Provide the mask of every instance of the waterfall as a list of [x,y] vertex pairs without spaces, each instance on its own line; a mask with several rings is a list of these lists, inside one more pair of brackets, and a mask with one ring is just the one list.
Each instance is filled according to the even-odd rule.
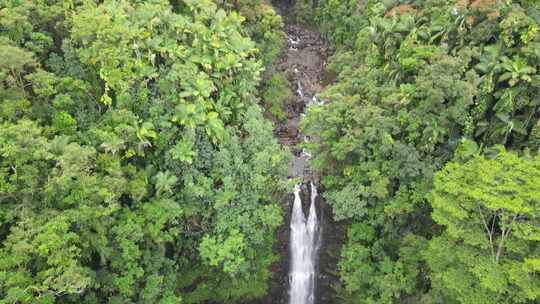
[[307,219],[304,214],[300,194],[301,189],[299,185],[295,186],[294,195],[294,201],[291,219],[291,236],[290,240],[291,256],[291,264],[289,276],[290,284],[290,299],[289,304],[313,304],[314,302],[316,263],[319,244],[319,225],[317,216],[315,203],[317,195],[317,190],[314,184],[310,183],[311,189],[309,213]]

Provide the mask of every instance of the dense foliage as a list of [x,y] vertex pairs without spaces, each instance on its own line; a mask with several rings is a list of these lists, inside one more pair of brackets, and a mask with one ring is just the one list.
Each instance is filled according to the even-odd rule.
[[[272,125],[262,117],[261,102],[277,121],[287,119],[282,105],[293,96],[287,78],[272,67],[284,44],[283,21],[265,0],[39,0],[0,0],[0,303],[229,303],[255,301],[267,293],[275,230],[283,222],[278,199],[289,186],[285,179],[289,157],[272,135]],[[313,154],[313,166],[321,172],[325,199],[331,204],[335,218],[349,228],[339,263],[339,303],[539,303],[540,299],[540,3],[535,0],[300,0],[295,2],[303,20],[315,22],[337,50],[330,67],[339,77],[321,96],[326,105],[311,105],[303,123],[304,132],[314,140],[306,145]]]
[[443,299],[454,299],[461,303],[526,303],[539,298],[540,292],[538,242],[540,238],[540,224],[538,219],[540,191],[540,157],[521,157],[503,150],[490,158],[477,155],[465,162],[450,162],[436,175],[432,200],[434,220],[446,228],[443,234],[431,240],[426,255],[426,259],[432,272],[431,277],[434,291],[443,295]]
[[[239,14],[225,2],[205,0],[99,1],[48,1],[6,0],[0,5],[0,303],[192,303],[210,301],[228,303],[264,296],[269,275],[268,266],[275,259],[271,249],[274,230],[282,221],[277,195],[283,188],[288,156],[272,137],[272,126],[263,118],[255,97],[264,63],[275,60],[282,35],[280,18],[261,1],[243,1]],[[250,15],[249,7],[263,8]]]
[[326,90],[322,97],[329,102],[324,106],[311,108],[304,123],[306,132],[321,139],[309,145],[315,156],[314,164],[322,174],[328,202],[333,206],[335,219],[348,222],[348,239],[342,250],[339,268],[342,284],[338,295],[347,303],[531,303],[540,302],[538,260],[540,256],[540,194],[537,189],[538,181],[540,121],[540,8],[537,1],[462,0],[388,1],[321,1],[298,1],[306,20],[312,18],[338,49],[330,67],[339,74],[337,83]]
[[284,121],[287,117],[285,111],[285,104],[294,96],[290,89],[291,85],[284,73],[273,73],[267,81],[264,89],[263,98],[265,102],[266,107],[271,114],[277,119]]
[[278,15],[270,4],[264,0],[215,0],[214,2],[223,6],[229,11],[238,11],[245,19],[243,25],[243,29],[251,38],[255,42],[261,59],[266,67],[274,67],[270,64],[275,61],[280,53],[285,42],[285,34],[282,30],[283,24],[282,18]]

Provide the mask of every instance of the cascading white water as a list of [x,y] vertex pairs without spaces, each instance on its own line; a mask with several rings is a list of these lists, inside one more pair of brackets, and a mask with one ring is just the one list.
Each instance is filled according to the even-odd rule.
[[307,219],[304,214],[300,194],[300,185],[296,186],[294,192],[294,201],[291,220],[291,236],[290,240],[291,256],[291,264],[289,276],[290,280],[290,304],[314,304],[315,278],[315,267],[319,242],[319,225],[315,205],[317,194],[317,190],[314,184],[311,182],[311,192],[309,213]]

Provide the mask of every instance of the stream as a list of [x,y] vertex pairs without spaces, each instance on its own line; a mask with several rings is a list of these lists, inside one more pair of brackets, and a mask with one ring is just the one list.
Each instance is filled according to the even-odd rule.
[[[324,49],[322,41],[317,33],[293,24],[287,24],[285,28],[287,33],[287,49],[280,66],[286,73],[295,95],[294,101],[287,105],[288,123],[281,126],[281,143],[290,147],[294,155],[289,174],[290,177],[299,178],[303,183],[295,186],[290,218],[290,229],[289,244],[290,258],[288,278],[289,287],[288,304],[314,304],[316,300],[316,293],[318,270],[318,254],[321,241],[321,228],[317,212],[317,177],[308,164],[312,154],[300,148],[300,144],[311,139],[302,135],[299,129],[299,124],[307,108],[311,104],[321,105],[316,94],[322,90],[321,78],[325,64],[321,50]],[[302,199],[302,187],[307,195]]]
[[310,182],[310,204],[308,216],[306,217],[303,210],[300,194],[301,189],[299,185],[295,186],[294,197],[294,202],[292,212],[290,228],[291,228],[290,246],[291,252],[291,264],[289,276],[290,284],[290,297],[289,304],[312,304],[315,302],[316,264],[318,260],[317,254],[320,242],[320,228],[315,205],[317,194],[316,186]]
[[294,15],[294,4],[286,0],[276,0],[274,5],[283,18],[285,24],[284,29],[287,36],[286,46],[275,65],[275,72],[284,73],[295,96],[286,101],[284,108],[287,120],[281,121],[274,119],[275,127],[274,133],[280,144],[288,148],[293,154],[288,176],[297,179],[299,183],[283,201],[283,210],[286,224],[278,229],[277,240],[273,250],[279,255],[279,260],[269,269],[273,274],[267,296],[256,303],[269,304],[315,304],[335,303],[335,291],[333,286],[338,283],[335,271],[341,240],[344,233],[332,220],[330,207],[320,198],[320,176],[310,168],[311,153],[302,148],[302,142],[319,140],[315,138],[309,138],[300,132],[300,123],[309,106],[319,106],[324,103],[318,96],[326,84],[328,76],[325,72],[327,59],[331,52],[329,45],[323,40],[318,32],[303,24],[298,23]]
[[310,168],[309,161],[312,157],[310,153],[301,147],[302,142],[314,140],[303,135],[298,128],[308,106],[323,104],[316,95],[323,90],[323,81],[328,47],[318,33],[298,24],[291,22],[291,18],[285,16],[285,30],[287,34],[287,46],[278,65],[280,70],[286,74],[291,85],[291,89],[295,94],[295,98],[286,105],[287,123],[277,124],[277,135],[282,145],[288,146],[293,153],[294,157],[290,167],[289,177],[301,179],[301,183],[294,188],[294,196],[289,203],[290,208],[289,243],[288,288],[287,296],[289,304],[311,304],[318,303],[317,292],[319,277],[319,252],[322,242],[322,228],[318,214],[322,207],[318,205],[317,195],[317,185],[320,179]]

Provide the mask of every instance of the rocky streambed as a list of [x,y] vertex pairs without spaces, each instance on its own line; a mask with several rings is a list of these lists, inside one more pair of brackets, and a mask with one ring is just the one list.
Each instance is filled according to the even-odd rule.
[[[317,31],[306,25],[297,23],[293,15],[294,5],[286,0],[273,3],[285,20],[285,31],[287,35],[287,43],[276,65],[275,70],[286,75],[295,97],[287,101],[285,105],[286,120],[282,121],[275,120],[275,135],[281,144],[288,147],[293,155],[289,171],[289,178],[299,178],[306,185],[312,182],[320,186],[318,174],[309,167],[310,152],[302,149],[301,145],[304,140],[315,140],[302,135],[299,127],[303,116],[309,104],[317,104],[322,102],[318,98],[318,94],[323,90],[328,78],[326,71],[327,60],[332,51],[330,47]],[[331,208],[318,195],[317,202],[317,210],[321,236],[321,240],[317,262],[315,297],[315,304],[336,303],[334,287],[337,283],[337,264],[338,257],[345,233],[342,225],[333,222]],[[289,303],[289,276],[291,253],[289,248],[291,212],[294,199],[291,188],[291,194],[284,198],[283,203],[284,224],[279,228],[274,251],[279,254],[279,260],[272,265],[273,278],[270,283],[268,295],[258,303]],[[302,187],[301,196],[303,202],[310,202],[308,187]],[[304,207],[306,214],[308,208],[307,203]]]

